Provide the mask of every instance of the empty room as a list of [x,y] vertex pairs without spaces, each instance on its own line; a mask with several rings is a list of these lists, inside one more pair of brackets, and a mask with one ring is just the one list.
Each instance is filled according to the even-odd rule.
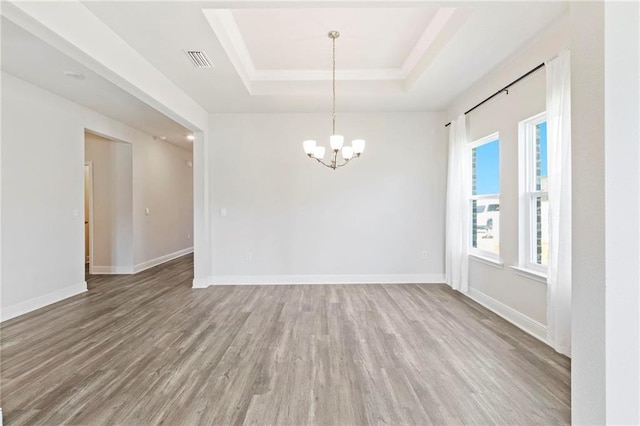
[[520,2],[271,0],[225,1],[5,1],[0,2],[1,60],[0,243],[0,425],[369,425],[640,424],[640,5],[636,2]]

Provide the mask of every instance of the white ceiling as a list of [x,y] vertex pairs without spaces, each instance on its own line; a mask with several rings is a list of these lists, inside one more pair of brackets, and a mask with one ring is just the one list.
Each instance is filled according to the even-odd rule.
[[[400,68],[412,49],[438,10],[434,8],[402,8],[394,9],[372,8],[363,9],[359,8],[295,9],[280,8],[276,9],[240,9],[230,10],[233,19],[257,69],[325,70],[331,68],[331,41],[327,36],[327,28],[339,30],[342,36],[337,41],[339,63],[341,68],[352,69]],[[265,23],[273,23],[266,32]]]
[[[97,74],[10,21],[2,16],[1,21],[1,65],[3,71],[16,76],[37,86],[42,87],[56,94],[158,138],[165,138],[169,142],[186,149],[192,150],[192,144],[186,137],[190,131]],[[64,73],[69,71],[84,76],[82,80],[67,77]]]
[[[208,112],[322,112],[331,110],[331,43],[326,33],[332,29],[342,32],[336,44],[338,85],[337,100],[338,111],[435,111],[444,109],[460,94],[567,13],[567,2],[431,2],[422,0],[406,1],[255,1],[83,1],[86,8]],[[185,147],[192,146],[185,138],[189,131],[128,93],[3,17],[2,22],[2,69],[23,79],[152,135],[166,136],[169,141]],[[204,50],[215,66],[211,69],[196,69],[188,60],[185,50]],[[68,70],[85,74],[85,80],[72,80],[62,74]]]
[[[153,2],[86,1],[85,6],[152,64],[209,112],[233,112],[326,111],[330,109],[331,44],[326,34],[330,30],[339,30],[342,35],[337,41],[338,111],[419,111],[442,110],[458,95],[536,36],[568,11],[567,2],[478,2],[372,1],[364,2],[276,1]],[[184,50],[204,50],[215,64],[215,69],[195,69],[187,59]]]

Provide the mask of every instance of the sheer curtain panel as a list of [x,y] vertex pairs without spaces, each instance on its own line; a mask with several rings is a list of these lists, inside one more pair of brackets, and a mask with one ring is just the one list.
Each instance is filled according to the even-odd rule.
[[547,299],[548,341],[557,351],[570,356],[571,350],[571,287],[572,283],[571,270],[571,109],[570,86],[570,51],[562,51],[558,57],[546,63],[546,85],[548,140],[548,151],[549,247],[547,278]]
[[466,293],[468,289],[468,258],[470,227],[470,198],[471,194],[470,159],[465,115],[461,115],[456,120],[452,120],[450,126],[446,210],[446,282],[454,289]]

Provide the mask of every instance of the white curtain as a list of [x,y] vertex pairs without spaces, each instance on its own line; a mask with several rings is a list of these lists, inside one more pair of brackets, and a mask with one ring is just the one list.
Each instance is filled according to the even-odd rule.
[[566,355],[571,354],[571,177],[571,110],[570,87],[570,51],[562,51],[558,57],[546,63],[547,135],[548,153],[549,242],[547,281],[548,288],[547,307],[548,331],[548,341],[557,351]]
[[446,282],[454,289],[466,293],[468,289],[468,252],[470,231],[469,227],[471,186],[470,165],[470,159],[465,115],[461,115],[457,120],[452,120],[450,127],[446,209]]

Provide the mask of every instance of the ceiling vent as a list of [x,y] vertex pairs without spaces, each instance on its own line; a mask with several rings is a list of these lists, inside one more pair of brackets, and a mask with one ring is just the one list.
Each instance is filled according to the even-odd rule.
[[213,68],[212,64],[206,53],[203,51],[187,50],[185,52],[192,64],[197,68]]

